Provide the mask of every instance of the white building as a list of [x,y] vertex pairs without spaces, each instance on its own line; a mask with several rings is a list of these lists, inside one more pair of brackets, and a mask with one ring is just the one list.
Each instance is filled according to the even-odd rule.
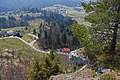
[[6,32],[8,36],[12,36],[14,33],[14,31],[12,30],[10,30]]

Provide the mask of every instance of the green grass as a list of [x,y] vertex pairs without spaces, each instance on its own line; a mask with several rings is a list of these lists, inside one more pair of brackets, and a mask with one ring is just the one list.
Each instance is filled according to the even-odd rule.
[[7,49],[14,49],[16,51],[16,55],[18,55],[23,58],[32,58],[33,56],[34,53],[34,56],[40,57],[39,58],[43,56],[44,54],[36,51],[34,50],[29,46],[24,43],[20,40],[15,38],[11,38],[13,39],[0,39],[0,49],[1,51]]
[[29,27],[28,27],[30,31],[30,33],[33,33],[33,31],[35,28],[37,32],[38,32],[40,24],[44,21],[41,20],[34,20],[27,22],[29,23]]
[[11,30],[15,31],[18,30],[22,30],[26,27],[24,26],[20,26],[11,28],[1,29],[4,31]]
[[27,35],[29,34],[24,34],[22,38],[24,40],[27,42],[32,42],[34,39],[34,37]]
[[35,48],[39,49],[38,43],[36,41],[34,44]]
[[0,18],[7,18],[7,16],[0,16]]
[[24,48],[27,49],[31,48],[18,39],[14,38],[10,39],[1,39],[0,42],[0,49],[12,48],[15,49],[22,49]]
[[[44,21],[40,20],[31,20],[33,21],[28,21],[29,25],[30,26],[19,26],[11,28],[2,28],[2,31],[14,30],[12,31],[21,30],[22,32],[23,33],[33,33],[33,30],[36,29],[37,33],[39,32],[39,28],[40,24]],[[25,27],[29,28],[27,29],[29,30],[24,30]],[[36,35],[37,35],[37,34],[36,33]]]

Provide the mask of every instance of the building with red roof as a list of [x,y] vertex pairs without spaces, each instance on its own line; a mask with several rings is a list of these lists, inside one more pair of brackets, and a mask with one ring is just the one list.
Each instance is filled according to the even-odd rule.
[[63,48],[60,50],[64,53],[69,53],[70,52],[70,48]]

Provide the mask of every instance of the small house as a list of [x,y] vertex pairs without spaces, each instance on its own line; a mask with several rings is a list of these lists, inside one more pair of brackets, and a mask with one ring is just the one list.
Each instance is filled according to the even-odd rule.
[[9,30],[5,33],[7,33],[7,36],[11,36],[15,33],[14,32],[13,30]]
[[70,52],[70,48],[63,48],[60,50],[64,53],[69,53]]
[[21,31],[16,31],[14,36],[16,36],[22,38],[23,37]]
[[4,37],[5,36],[5,32],[1,31],[0,32],[0,37]]

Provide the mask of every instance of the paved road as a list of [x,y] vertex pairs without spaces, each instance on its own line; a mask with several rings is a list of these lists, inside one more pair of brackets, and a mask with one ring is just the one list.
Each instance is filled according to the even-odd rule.
[[2,39],[15,38],[20,40],[26,44],[27,45],[28,45],[33,49],[39,52],[45,53],[49,53],[48,52],[35,48],[34,44],[38,38],[37,36],[31,34],[27,34],[36,38],[35,40],[29,43],[24,40],[21,38],[14,36],[6,37],[0,38],[1,39]]
[[35,37],[35,40],[31,41],[33,42],[28,43],[29,45],[30,46],[35,50],[39,52],[45,53],[49,53],[50,52],[46,52],[46,51],[35,48],[34,43],[37,41],[38,37],[32,34],[28,33],[29,36]]
[[[29,43],[21,38],[14,36],[6,37],[0,38],[1,39],[16,38],[20,40],[25,43],[25,44],[30,46],[32,49],[42,53],[50,53],[50,51],[46,51],[35,48],[34,43],[37,41],[38,37],[32,34],[28,33],[28,35],[36,38],[36,39]],[[69,55],[61,52],[60,52],[56,52],[56,53],[64,55]]]

